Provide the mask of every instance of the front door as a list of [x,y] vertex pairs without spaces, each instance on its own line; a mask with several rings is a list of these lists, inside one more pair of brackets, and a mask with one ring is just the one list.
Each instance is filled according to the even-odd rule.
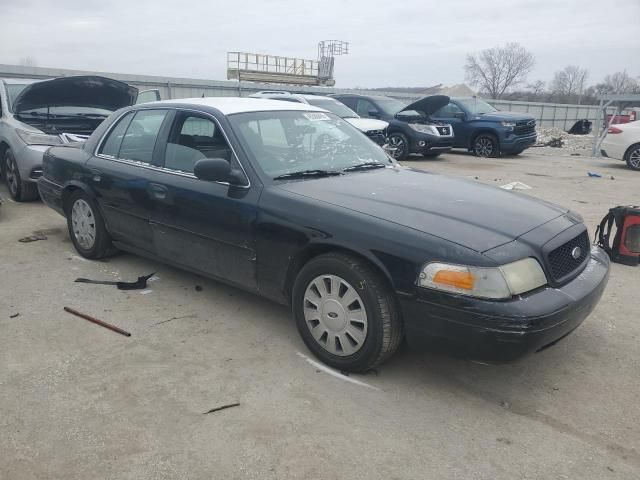
[[89,182],[95,192],[108,229],[114,240],[142,249],[150,253],[154,252],[152,234],[149,224],[151,210],[154,206],[149,185],[158,179],[158,144],[162,142],[162,132],[169,127],[173,112],[160,109],[132,111],[120,119],[107,135],[99,147],[96,155],[91,158],[87,164],[90,174]]
[[180,264],[195,271],[231,282],[250,289],[256,289],[255,258],[253,227],[257,215],[256,211],[259,189],[255,186],[230,186],[225,184],[200,180],[193,175],[194,164],[201,158],[222,158],[235,164],[233,168],[240,168],[238,161],[216,121],[208,115],[190,112],[177,112],[164,151],[164,168],[159,179],[151,185],[156,205],[152,212],[151,223],[157,254],[171,262]]

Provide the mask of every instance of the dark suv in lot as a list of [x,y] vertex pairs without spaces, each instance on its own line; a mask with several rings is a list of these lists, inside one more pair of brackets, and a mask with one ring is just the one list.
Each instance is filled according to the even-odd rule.
[[455,148],[464,148],[481,157],[493,157],[503,154],[518,155],[527,148],[536,143],[536,122],[534,118],[526,114],[498,110],[484,101],[474,98],[451,98],[448,104],[442,107],[431,115],[432,118],[452,125],[455,135],[454,144]]
[[332,96],[356,112],[360,117],[386,120],[390,124],[387,131],[389,144],[392,148],[392,154],[396,160],[404,160],[410,153],[417,153],[429,157],[436,157],[441,153],[451,150],[454,145],[454,133],[451,125],[446,122],[433,119],[432,113],[449,104],[450,97],[442,95],[428,96],[409,104],[389,97],[352,94],[337,94]]

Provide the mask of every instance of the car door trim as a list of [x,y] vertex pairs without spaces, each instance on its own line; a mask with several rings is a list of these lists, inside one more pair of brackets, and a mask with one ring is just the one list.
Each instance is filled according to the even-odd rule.
[[156,108],[138,108],[125,111],[113,121],[97,144],[93,154],[96,157],[121,163],[184,177],[198,179],[194,174],[134,160],[117,158],[113,156],[98,153],[107,137],[122,118],[132,111],[149,110],[171,110],[177,112],[188,112],[195,113],[206,116],[212,119],[223,135],[242,171],[247,181],[247,185],[238,185],[227,182],[211,181],[214,183],[231,187],[247,189],[251,188],[251,181],[241,161],[228,136],[215,116],[209,113],[200,110],[170,107],[158,107]]

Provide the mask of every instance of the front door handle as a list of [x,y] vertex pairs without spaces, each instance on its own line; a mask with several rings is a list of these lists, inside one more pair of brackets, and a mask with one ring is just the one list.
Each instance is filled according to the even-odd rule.
[[159,184],[151,183],[149,188],[153,197],[163,200],[166,199],[168,191],[167,187],[163,185]]

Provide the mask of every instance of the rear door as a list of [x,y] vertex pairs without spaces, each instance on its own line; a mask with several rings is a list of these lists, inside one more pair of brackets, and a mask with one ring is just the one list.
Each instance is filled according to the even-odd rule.
[[194,164],[201,158],[222,158],[232,163],[233,168],[242,168],[218,122],[210,115],[189,111],[178,111],[171,127],[164,155],[164,169],[150,187],[154,193],[151,223],[157,254],[170,262],[177,263],[198,272],[228,281],[250,289],[256,289],[255,254],[253,227],[257,214],[258,187],[251,185],[237,186],[200,180],[193,175]]
[[150,210],[155,207],[153,199],[153,191],[150,186],[157,179],[160,163],[159,158],[174,112],[162,109],[132,111],[126,114],[112,127],[101,142],[96,153],[87,164],[91,176],[89,181],[96,194],[109,231],[114,240],[127,244],[151,253],[155,251],[150,225]]
[[455,147],[465,148],[469,146],[470,138],[470,133],[465,118],[459,118],[466,113],[454,102],[449,102],[449,103],[435,112],[431,116],[432,119],[448,123],[453,127],[455,137],[454,141]]

